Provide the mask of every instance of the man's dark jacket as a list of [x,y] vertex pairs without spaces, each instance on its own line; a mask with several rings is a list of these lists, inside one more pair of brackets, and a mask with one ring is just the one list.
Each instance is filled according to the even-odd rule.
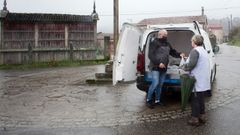
[[[169,42],[165,39],[155,38],[154,40],[150,42],[150,44],[148,56],[150,60],[150,69],[154,70],[167,71],[167,67],[169,60],[169,55],[170,55],[177,58],[181,58],[179,53],[174,49],[171,46]],[[162,63],[164,64],[166,68],[160,69],[159,66],[160,63]]]

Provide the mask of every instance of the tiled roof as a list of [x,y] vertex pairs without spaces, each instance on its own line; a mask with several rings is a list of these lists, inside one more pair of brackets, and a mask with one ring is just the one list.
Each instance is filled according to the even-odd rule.
[[138,25],[144,26],[145,25],[150,25],[165,24],[169,24],[173,23],[171,24],[178,23],[189,23],[195,21],[197,21],[202,24],[206,22],[207,21],[207,17],[205,16],[182,16],[178,17],[169,17],[153,18],[145,19],[139,22]]
[[220,24],[209,24],[208,27],[210,29],[223,29],[223,26]]
[[31,13],[8,13],[5,19],[8,21],[23,22],[79,22],[88,23],[93,22],[91,16],[89,15],[78,15],[60,14],[49,14]]

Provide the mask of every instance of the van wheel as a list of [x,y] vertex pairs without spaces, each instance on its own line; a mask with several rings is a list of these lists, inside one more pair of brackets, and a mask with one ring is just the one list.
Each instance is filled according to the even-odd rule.
[[212,95],[212,83],[211,86],[209,87],[211,87],[209,91],[208,89],[205,93],[205,94],[207,97],[211,97]]
[[217,68],[216,70],[216,63],[214,66],[214,71],[212,71],[211,76],[211,92],[213,89],[213,87],[216,77]]
[[216,64],[214,65],[214,69],[215,70],[211,71],[210,82],[210,90],[206,91],[206,96],[211,97],[212,96],[213,86],[215,80],[216,74]]
[[217,69],[216,64],[214,66],[214,71],[213,78],[212,81],[213,79],[212,83],[215,81]]
[[205,93],[207,97],[211,97],[212,95],[213,81],[213,77],[212,79],[213,73],[213,71],[211,71],[210,82],[210,90],[207,90]]

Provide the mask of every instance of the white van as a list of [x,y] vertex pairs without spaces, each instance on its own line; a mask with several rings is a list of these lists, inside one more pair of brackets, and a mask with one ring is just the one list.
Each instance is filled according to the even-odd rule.
[[[191,43],[191,39],[193,35],[197,34],[201,34],[204,39],[204,47],[209,54],[211,77],[211,84],[214,80],[216,75],[216,65],[215,61],[214,50],[211,45],[208,35],[198,23],[194,21],[193,23],[175,24],[160,25],[150,26],[149,25],[147,29],[143,30],[136,26],[128,23],[123,24],[119,39],[117,46],[116,53],[114,60],[113,69],[113,83],[114,85],[119,82],[123,82],[136,81],[137,88],[144,91],[148,91],[148,87],[151,82],[151,78],[149,75],[150,70],[148,66],[150,62],[148,55],[148,50],[150,42],[153,38],[157,36],[158,31],[161,29],[166,29],[168,32],[168,40],[174,49],[178,51],[184,53],[188,56],[192,48]],[[180,70],[178,67],[180,63],[180,59],[176,58],[170,57],[169,62],[166,79],[165,78],[164,86],[165,88],[176,87],[180,87]]]

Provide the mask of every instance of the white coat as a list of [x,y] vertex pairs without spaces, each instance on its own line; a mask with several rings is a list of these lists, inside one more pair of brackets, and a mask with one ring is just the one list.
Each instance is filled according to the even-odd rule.
[[[196,90],[196,92],[200,92],[208,90],[210,90],[210,60],[209,62],[207,51],[201,46],[199,46],[193,49],[196,49],[198,51],[199,55],[199,56],[196,66],[191,70],[190,75],[193,75],[196,79],[195,87],[194,87]],[[194,90],[193,91],[194,93]]]

